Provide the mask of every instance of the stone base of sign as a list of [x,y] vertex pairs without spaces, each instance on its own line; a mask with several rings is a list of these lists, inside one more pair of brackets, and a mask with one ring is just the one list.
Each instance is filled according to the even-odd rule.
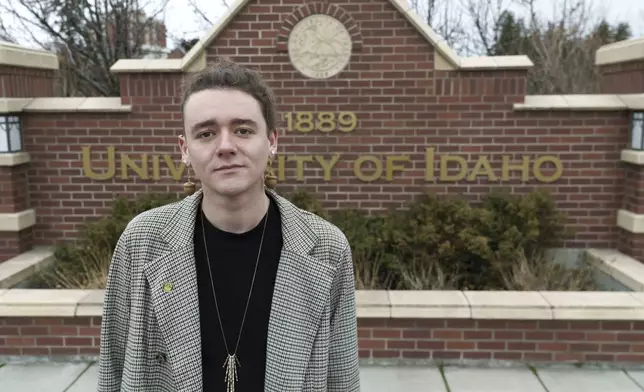
[[[608,365],[638,364],[644,361],[644,292],[530,292],[406,291],[356,291],[360,356],[363,361],[375,362],[442,361],[503,361],[537,363],[597,363]],[[103,291],[0,289],[0,358],[8,360],[36,358],[61,359],[96,359],[99,352]]]

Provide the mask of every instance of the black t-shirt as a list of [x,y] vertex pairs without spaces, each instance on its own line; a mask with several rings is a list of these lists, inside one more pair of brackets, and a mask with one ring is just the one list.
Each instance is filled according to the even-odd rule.
[[[265,217],[258,225],[246,233],[238,234],[222,231],[213,226],[204,216],[203,221],[206,227],[206,239],[211,266],[217,303],[230,353],[234,353],[247,300],[259,249]],[[241,366],[237,366],[238,379],[235,390],[245,392],[264,391],[267,334],[276,274],[282,247],[281,221],[278,208],[274,200],[269,197],[271,202],[268,210],[265,234],[251,298],[237,351],[237,357]],[[198,208],[194,239],[200,312],[203,370],[203,390],[210,392],[226,391],[224,364],[227,356],[214,299],[203,241],[203,233],[201,223],[202,208]]]

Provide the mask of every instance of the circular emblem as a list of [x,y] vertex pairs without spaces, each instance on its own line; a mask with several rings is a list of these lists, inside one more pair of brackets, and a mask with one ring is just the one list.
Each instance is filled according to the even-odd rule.
[[314,14],[303,19],[296,24],[289,35],[288,44],[288,52],[293,65],[301,74],[314,79],[325,79],[336,75],[342,71],[349,62],[352,50],[352,42],[350,34],[342,22],[328,15],[322,14]]

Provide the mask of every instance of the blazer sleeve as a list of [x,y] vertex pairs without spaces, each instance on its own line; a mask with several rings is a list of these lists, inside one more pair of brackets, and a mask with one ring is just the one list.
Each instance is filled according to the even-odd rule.
[[98,376],[98,392],[114,392],[121,391],[121,383],[124,366],[130,314],[130,280],[131,260],[127,242],[127,229],[119,239],[114,251],[109,269],[104,295],[101,330]]
[[329,357],[328,392],[360,392],[360,379],[357,328],[354,272],[351,248],[347,242],[345,247],[340,257],[332,291],[331,337]]

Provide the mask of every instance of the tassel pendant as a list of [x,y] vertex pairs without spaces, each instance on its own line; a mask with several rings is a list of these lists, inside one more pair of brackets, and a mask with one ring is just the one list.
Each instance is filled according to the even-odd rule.
[[225,381],[227,385],[227,392],[235,392],[235,384],[238,380],[237,371],[237,365],[241,366],[235,354],[228,356],[224,364],[225,369],[226,367],[225,377]]

